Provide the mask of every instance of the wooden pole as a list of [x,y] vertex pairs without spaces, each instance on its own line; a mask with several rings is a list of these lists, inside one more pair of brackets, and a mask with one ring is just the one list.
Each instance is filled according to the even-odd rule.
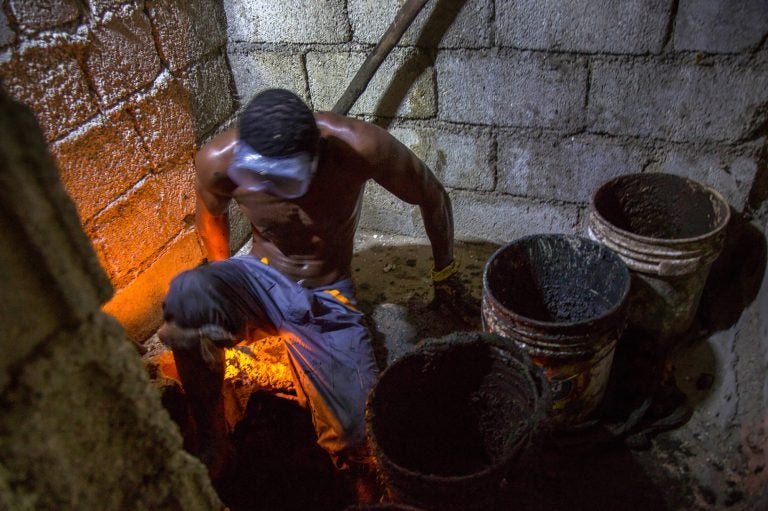
[[407,0],[405,4],[400,8],[393,21],[372,52],[366,59],[332,110],[336,114],[346,115],[364,90],[382,63],[424,6],[428,0]]

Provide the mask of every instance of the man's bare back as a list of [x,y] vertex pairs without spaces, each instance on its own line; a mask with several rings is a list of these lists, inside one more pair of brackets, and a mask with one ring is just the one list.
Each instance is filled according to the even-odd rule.
[[450,203],[443,188],[427,167],[408,149],[383,129],[368,123],[330,113],[324,112],[314,114],[321,138],[317,171],[306,194],[296,199],[285,199],[265,191],[253,192],[237,186],[226,176],[238,139],[238,130],[231,129],[217,136],[202,148],[196,157],[198,200],[197,227],[211,260],[223,259],[229,256],[226,214],[229,201],[234,198],[252,224],[253,236],[252,254],[259,258],[267,258],[269,264],[293,280],[302,281],[306,287],[322,286],[349,277],[354,235],[359,218],[365,182],[372,178],[402,200],[421,207],[427,232],[432,243],[436,268],[443,268],[453,261]]

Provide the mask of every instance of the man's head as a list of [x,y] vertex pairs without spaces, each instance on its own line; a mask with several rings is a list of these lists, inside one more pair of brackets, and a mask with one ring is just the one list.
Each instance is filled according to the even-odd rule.
[[313,114],[304,102],[292,92],[281,89],[269,89],[255,96],[249,103],[239,119],[239,141],[228,171],[229,178],[242,188],[256,192],[264,191],[288,199],[295,199],[305,194],[316,171],[319,155],[320,134]]
[[300,152],[315,153],[319,142],[320,136],[313,114],[301,98],[292,92],[284,89],[268,89],[256,95],[248,104],[239,119],[239,133],[240,139],[262,155],[269,157],[286,157]]

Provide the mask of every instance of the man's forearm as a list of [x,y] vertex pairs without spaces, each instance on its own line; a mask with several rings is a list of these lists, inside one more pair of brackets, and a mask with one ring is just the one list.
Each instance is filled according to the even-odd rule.
[[420,207],[421,212],[426,232],[432,247],[435,270],[443,269],[451,263],[454,258],[453,253],[454,231],[452,207],[448,194],[441,188],[435,191],[433,200]]
[[207,259],[213,261],[227,259],[230,255],[229,243],[230,233],[228,215],[226,211],[222,214],[216,216],[209,213],[203,204],[198,203],[196,214],[196,229],[205,249]]

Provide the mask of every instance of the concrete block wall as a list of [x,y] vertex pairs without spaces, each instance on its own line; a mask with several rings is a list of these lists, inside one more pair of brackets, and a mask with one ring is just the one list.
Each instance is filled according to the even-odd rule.
[[[458,238],[500,242],[539,232],[583,232],[590,195],[601,182],[623,173],[664,171],[685,175],[715,186],[744,218],[752,219],[764,237],[768,215],[768,2],[761,0],[651,0],[639,3],[616,0],[436,0],[429,2],[350,113],[385,126],[426,161],[446,185],[453,200]],[[6,92],[32,109],[108,282],[99,282],[96,293],[73,291],[72,280],[61,284],[54,303],[39,302],[48,280],[13,281],[38,269],[43,245],[33,229],[22,236],[13,227],[35,209],[35,202],[2,219],[4,232],[16,243],[37,243],[34,257],[10,250],[2,255],[8,262],[5,282],[31,291],[3,301],[19,306],[2,311],[18,321],[11,334],[46,339],[65,328],[75,328],[114,287],[116,293],[107,307],[139,341],[157,328],[164,289],[173,274],[198,262],[203,255],[193,230],[192,157],[197,146],[232,121],[238,107],[260,89],[277,86],[293,89],[317,109],[330,109],[395,15],[399,0],[57,0],[46,2],[2,0],[0,7],[0,80]],[[710,440],[711,457],[724,460],[700,471],[708,485],[726,487],[738,476],[746,484],[742,504],[756,503],[765,487],[765,411],[768,407],[764,376],[768,367],[765,309],[768,287],[763,283],[741,318],[710,341],[721,378],[696,419]],[[423,235],[419,214],[374,185],[367,190],[362,227],[410,235]],[[35,343],[22,349],[10,343],[0,346],[10,366],[22,367]],[[115,329],[101,320],[76,334],[116,339]],[[73,231],[69,224],[51,232],[50,250],[55,254]],[[98,357],[74,362],[60,349],[60,360],[92,367]],[[54,392],[38,403],[39,410],[62,397]],[[0,488],[8,487],[7,469],[0,467]],[[727,439],[714,433],[739,430]],[[25,391],[39,382],[31,375]],[[33,317],[22,314],[25,309],[41,312]],[[57,258],[42,258],[53,269]],[[239,240],[248,232],[239,224]],[[3,372],[0,387],[11,380]],[[75,336],[62,344],[75,347]]]
[[116,292],[104,309],[117,317],[135,339],[143,340],[156,330],[160,320],[160,304],[170,278],[183,269],[197,264],[203,256],[193,228],[195,202],[193,160],[195,147],[230,118],[235,108],[231,73],[224,48],[226,43],[225,14],[220,0],[57,0],[53,2],[4,1],[0,10],[0,79],[6,92],[33,110],[54,156],[66,190],[74,200],[82,224]]
[[0,400],[4,403],[0,421],[0,509],[15,511],[81,509],[191,510],[208,511],[223,509],[202,463],[182,449],[182,439],[177,427],[163,407],[156,387],[151,382],[134,344],[129,341],[119,323],[99,309],[112,293],[110,282],[79,223],[74,203],[64,190],[41,131],[31,111],[0,92],[0,281],[0,325]]
[[[686,176],[717,188],[731,204],[742,230],[754,233],[754,245],[732,249],[719,268],[727,267],[735,295],[712,297],[711,307],[741,307],[733,319],[694,348],[695,356],[705,353],[712,364],[691,360],[693,370],[713,372],[717,382],[698,402],[690,427],[669,437],[684,451],[664,469],[674,477],[687,478],[693,500],[703,509],[756,509],[765,507],[768,392],[765,377],[768,365],[765,239],[768,205],[768,0],[654,0],[631,2],[615,0],[435,0],[428,3],[352,109],[350,114],[381,124],[426,161],[447,187],[453,202],[457,239],[504,243],[524,235],[555,232],[584,234],[592,194],[603,182],[625,173],[667,172]],[[306,0],[226,0],[228,53],[241,106],[257,91],[270,87],[291,88],[316,109],[330,109],[391,22],[402,0]],[[424,237],[420,214],[373,183],[366,190],[361,227],[400,234]]]
[[[768,116],[768,4],[763,0],[653,0],[648,2],[533,0],[506,2],[498,0],[443,0],[428,3],[349,113],[382,124],[427,161],[448,188],[454,203],[457,238],[504,242],[534,232],[583,232],[592,192],[604,181],[624,173],[664,171],[687,176],[718,188],[738,213],[759,205],[761,195],[756,185],[767,172],[765,152]],[[401,1],[329,0],[323,2],[226,0],[228,50],[241,105],[261,89],[278,86],[294,90],[318,110],[330,109],[395,16]],[[371,184],[367,190],[361,226],[408,235],[424,236],[419,214]]]

